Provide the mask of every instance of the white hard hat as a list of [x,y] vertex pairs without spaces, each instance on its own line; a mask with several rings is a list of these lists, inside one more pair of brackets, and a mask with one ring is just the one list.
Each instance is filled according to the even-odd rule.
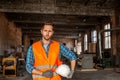
[[68,65],[64,64],[60,65],[56,70],[56,73],[64,77],[68,77],[69,73],[70,73],[70,69]]

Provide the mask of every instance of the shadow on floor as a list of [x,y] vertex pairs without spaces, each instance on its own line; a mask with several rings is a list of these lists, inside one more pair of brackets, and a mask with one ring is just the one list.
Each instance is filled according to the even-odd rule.
[[[120,80],[120,73],[116,73],[115,71],[111,70],[105,70],[91,71],[84,71],[76,70],[74,76],[73,74],[73,78],[71,79],[62,78],[62,80]],[[32,80],[30,73],[29,75],[25,70],[24,75],[24,76],[10,77],[2,77],[2,75],[0,75],[0,80]]]

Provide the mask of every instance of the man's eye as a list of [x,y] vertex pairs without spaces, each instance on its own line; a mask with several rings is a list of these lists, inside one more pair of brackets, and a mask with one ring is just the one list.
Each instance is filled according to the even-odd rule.
[[46,32],[48,30],[43,30]]

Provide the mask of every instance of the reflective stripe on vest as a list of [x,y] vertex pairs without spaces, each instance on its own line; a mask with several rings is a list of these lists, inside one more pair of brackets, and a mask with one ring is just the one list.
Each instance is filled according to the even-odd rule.
[[46,68],[55,69],[59,66],[55,65],[43,65],[41,66],[36,66],[35,69],[39,69],[38,70]]
[[[51,65],[44,65],[42,66],[36,66],[35,69],[39,69],[38,70],[46,68],[53,69],[55,69],[59,66],[53,65],[49,66]],[[33,74],[32,77],[35,78],[46,78],[46,77],[39,75],[37,75]],[[53,76],[56,76],[58,74],[55,72],[53,72]]]
[[[31,76],[34,78],[46,78],[46,77],[39,75],[35,75],[35,74]],[[59,75],[55,72],[53,72],[53,76]]]

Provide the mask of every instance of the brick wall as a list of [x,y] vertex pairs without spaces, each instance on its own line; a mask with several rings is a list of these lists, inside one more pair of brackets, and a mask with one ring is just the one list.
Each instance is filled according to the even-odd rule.
[[8,42],[8,46],[15,46],[15,47],[19,45],[21,45],[22,41],[21,39],[22,35],[21,29],[16,27],[14,23],[13,22],[9,22],[7,29],[8,27],[8,31],[9,33],[7,38]]
[[5,18],[3,13],[0,13],[0,55],[3,54],[4,49],[7,48],[6,43],[7,45],[5,38],[7,37],[6,34],[8,33],[6,33],[8,22],[6,18]]
[[17,26],[13,23],[15,22],[12,22],[8,21],[4,14],[2,13],[0,13],[0,55],[4,55],[4,51],[7,50],[9,50],[11,46],[17,47],[17,46],[22,44],[22,39],[21,41],[22,36],[21,38],[22,34],[21,29],[16,27]]

